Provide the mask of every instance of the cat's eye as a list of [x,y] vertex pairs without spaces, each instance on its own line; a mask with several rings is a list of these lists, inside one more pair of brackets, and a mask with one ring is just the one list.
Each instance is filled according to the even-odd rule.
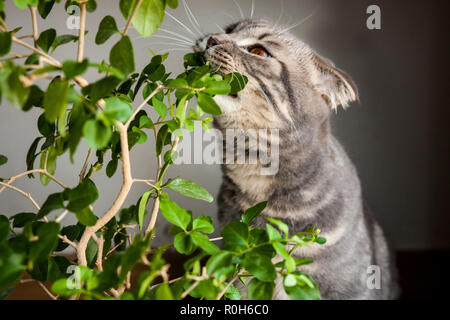
[[264,57],[271,57],[270,53],[263,47],[261,46],[254,46],[249,48],[248,47],[248,51],[252,54]]

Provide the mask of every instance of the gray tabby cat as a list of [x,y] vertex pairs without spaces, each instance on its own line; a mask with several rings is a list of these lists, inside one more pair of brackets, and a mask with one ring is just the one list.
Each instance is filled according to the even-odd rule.
[[[396,297],[397,292],[386,242],[380,227],[364,206],[360,184],[355,168],[342,147],[330,131],[329,115],[339,105],[346,106],[350,102],[358,99],[357,89],[351,78],[327,60],[321,57],[300,40],[263,20],[248,19],[229,26],[224,34],[209,35],[197,41],[196,50],[205,52],[206,58],[224,74],[235,71],[244,74],[250,79],[244,90],[233,96],[215,96],[217,103],[221,106],[223,114],[215,118],[215,124],[225,135],[228,128],[250,129],[267,128],[279,128],[279,141],[269,143],[279,143],[279,168],[275,175],[261,175],[261,164],[223,164],[223,183],[220,191],[219,208],[219,218],[222,223],[239,219],[243,210],[265,200],[269,203],[262,216],[279,218],[289,225],[292,232],[304,231],[308,226],[316,225],[327,240],[325,245],[314,245],[296,250],[295,256],[306,257],[315,260],[313,264],[302,266],[301,270],[312,276],[317,282],[323,299],[391,299]],[[372,265],[380,266],[381,289],[368,288],[367,281]],[[274,299],[290,299],[285,293],[281,281],[277,281]],[[261,227],[267,222],[263,217],[256,221],[256,226]],[[247,154],[256,146],[247,143]]]

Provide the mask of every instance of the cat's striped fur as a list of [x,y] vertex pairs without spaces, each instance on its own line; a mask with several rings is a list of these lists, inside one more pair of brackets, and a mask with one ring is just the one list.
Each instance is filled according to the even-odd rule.
[[[219,197],[219,218],[224,224],[234,219],[238,220],[243,210],[261,201],[270,201],[263,215],[280,219],[289,225],[292,232],[304,231],[310,224],[319,227],[328,242],[322,246],[316,245],[297,249],[295,256],[312,258],[314,264],[300,267],[317,281],[323,299],[388,299],[396,297],[396,288],[392,275],[388,249],[381,229],[363,203],[359,179],[354,166],[339,143],[330,132],[329,115],[339,105],[345,106],[358,97],[357,89],[350,77],[320,56],[300,40],[263,20],[244,20],[227,28],[226,33],[210,35],[198,41],[198,48],[206,50],[205,55],[212,64],[220,67],[219,72],[226,73],[236,71],[246,75],[250,79],[247,87],[235,97],[229,96],[219,96],[215,98],[223,110],[223,114],[215,118],[215,125],[226,134],[226,128],[279,128],[279,141],[270,141],[279,144],[279,171],[273,175],[261,175],[261,164],[223,164],[223,182]],[[381,270],[381,289],[368,289],[366,283],[369,265],[378,265]],[[267,57],[251,54],[247,48],[260,44],[271,54]],[[275,292],[275,299],[287,299],[279,280]],[[255,224],[262,227],[266,222],[262,217]],[[213,36],[208,46],[204,44]],[[255,147],[247,144],[247,150]]]

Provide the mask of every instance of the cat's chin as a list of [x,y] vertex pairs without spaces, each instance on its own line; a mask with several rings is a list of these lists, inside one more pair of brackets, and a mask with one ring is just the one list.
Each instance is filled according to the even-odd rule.
[[220,107],[222,111],[222,114],[232,113],[237,111],[242,108],[241,101],[238,95],[217,95],[213,98]]

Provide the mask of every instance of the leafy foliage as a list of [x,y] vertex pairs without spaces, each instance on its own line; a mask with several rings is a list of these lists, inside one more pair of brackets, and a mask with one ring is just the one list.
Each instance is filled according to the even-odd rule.
[[[295,248],[313,243],[324,244],[325,240],[314,227],[297,234],[291,234],[285,222],[268,218],[266,228],[255,228],[252,223],[257,219],[263,220],[262,214],[268,203],[259,203],[243,212],[240,221],[233,221],[221,230],[221,238],[212,240],[211,235],[215,230],[212,218],[207,215],[196,215],[170,199],[169,190],[194,199],[212,202],[214,197],[204,188],[193,182],[179,177],[167,178],[168,169],[177,157],[177,140],[182,138],[181,128],[192,132],[194,121],[198,122],[208,131],[213,116],[222,114],[213,96],[235,94],[244,88],[249,79],[237,72],[220,76],[205,60],[202,53],[190,53],[184,56],[184,71],[174,78],[163,63],[169,54],[152,55],[141,72],[135,72],[133,44],[125,31],[119,31],[114,17],[106,16],[100,22],[95,38],[96,45],[102,45],[116,34],[120,35],[109,53],[109,59],[94,63],[88,59],[68,60],[56,63],[51,56],[57,47],[73,42],[83,43],[78,35],[60,34],[52,28],[40,32],[34,51],[26,58],[25,65],[15,64],[15,57],[8,58],[0,64],[0,96],[25,112],[35,107],[40,114],[36,121],[39,134],[29,147],[26,158],[27,176],[32,179],[37,172],[44,187],[53,180],[63,187],[62,191],[50,194],[40,207],[35,202],[36,212],[20,212],[8,218],[0,214],[0,298],[6,297],[26,270],[36,281],[52,281],[52,293],[60,298],[79,297],[86,299],[182,299],[188,296],[209,299],[241,299],[242,295],[233,284],[240,279],[245,285],[249,299],[272,299],[277,278],[281,280],[287,294],[294,299],[319,299],[320,295],[315,281],[300,270],[301,266],[313,262],[305,258],[301,259],[293,256]],[[106,220],[97,218],[93,207],[100,193],[92,177],[104,167],[107,177],[114,177],[120,164],[124,177],[123,189],[115,202],[125,198],[132,183],[136,182],[127,171],[130,165],[129,152],[137,144],[147,143],[150,131],[155,131],[155,153],[162,161],[155,180],[143,180],[150,186],[134,204],[124,209],[121,203]],[[120,0],[120,12],[143,37],[151,36],[163,21],[167,6],[173,9],[179,5],[177,0]],[[88,144],[97,160],[81,172],[79,184],[69,188],[57,180],[57,160],[68,152],[72,161],[82,138]],[[152,248],[151,241],[156,231],[149,222],[145,227],[148,203],[153,203],[151,222],[158,210],[171,225],[172,243]],[[184,265],[185,273],[181,278],[168,282],[168,265],[162,255],[170,246],[182,255],[191,255]],[[8,57],[18,29],[9,31],[3,21],[6,16],[0,0],[0,56]],[[30,5],[46,20],[58,0],[13,0],[20,10]],[[71,245],[86,261],[71,261],[54,253],[64,250]],[[132,288],[129,284],[130,274],[138,263],[147,267],[139,276],[138,286]],[[98,79],[87,85],[82,77],[90,68],[98,71]],[[62,227],[60,222],[67,213],[75,214],[78,223]],[[94,12],[97,6],[95,0],[90,0],[85,4],[88,12]],[[151,119],[144,107],[155,109],[160,119]],[[45,89],[37,82],[44,75],[51,80]],[[133,235],[127,230],[134,225],[139,225],[139,232]],[[9,158],[0,154],[0,165],[6,165]],[[70,5],[80,5],[78,1],[65,1],[66,10]],[[134,109],[135,101],[142,96],[144,103]],[[39,157],[39,168],[35,168],[35,160]],[[9,188],[14,179],[4,182]],[[273,260],[276,254],[280,258],[276,264]],[[105,166],[105,156],[111,158]],[[189,101],[197,102],[189,108]]]

